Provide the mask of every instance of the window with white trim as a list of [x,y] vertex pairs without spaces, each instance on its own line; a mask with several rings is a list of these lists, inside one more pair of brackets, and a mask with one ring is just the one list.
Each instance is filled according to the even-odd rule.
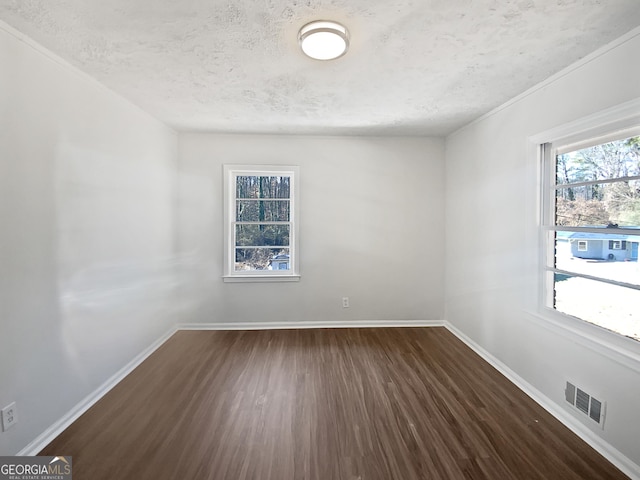
[[570,137],[568,141],[543,144],[543,157],[544,175],[542,229],[545,253],[543,302],[546,307],[640,341],[640,264],[638,260],[638,247],[640,243],[640,126],[589,138]]
[[224,165],[225,248],[224,281],[290,281],[299,279],[297,241],[297,188],[298,166],[266,166]]
[[624,247],[626,250],[626,241],[614,240],[610,240],[609,243],[609,249],[616,250],[622,250]]

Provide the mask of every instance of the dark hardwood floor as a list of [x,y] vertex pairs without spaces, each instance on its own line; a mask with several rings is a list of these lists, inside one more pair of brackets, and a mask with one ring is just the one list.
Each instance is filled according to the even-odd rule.
[[384,328],[244,331],[180,331],[42,451],[42,455],[73,455],[73,480],[131,479],[264,480],[312,479],[323,480],[502,479],[620,479],[627,478],[444,328]]

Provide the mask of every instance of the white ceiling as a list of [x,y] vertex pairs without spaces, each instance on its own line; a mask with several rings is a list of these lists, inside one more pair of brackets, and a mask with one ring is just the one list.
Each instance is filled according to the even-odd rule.
[[[640,0],[107,0],[0,0],[0,19],[30,37],[177,130],[250,133],[377,134],[442,135],[452,131],[520,93],[640,24]],[[341,58],[327,63],[303,57],[297,43],[297,32],[306,22],[319,19],[337,20],[348,26],[351,36],[351,50]]]

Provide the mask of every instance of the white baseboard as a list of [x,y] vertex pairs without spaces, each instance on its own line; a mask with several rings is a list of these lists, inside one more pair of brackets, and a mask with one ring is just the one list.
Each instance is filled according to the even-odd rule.
[[177,330],[240,330],[334,328],[395,327],[413,327],[444,326],[445,322],[441,320],[433,321],[411,320],[392,321],[372,320],[370,321],[335,322],[272,322],[266,323],[246,322],[236,323],[182,324],[173,327],[167,332],[96,389],[77,404],[67,413],[16,454],[20,456],[32,456],[36,455],[130,373],[174,334]]
[[593,432],[541,392],[526,381],[502,362],[492,355],[482,347],[463,333],[449,322],[444,322],[444,326],[452,333],[514,384],[579,437],[632,479],[640,480],[640,466],[635,463],[611,445]]
[[227,323],[194,323],[178,324],[177,329],[180,330],[257,330],[280,329],[346,328],[390,327],[432,327],[445,326],[445,322],[441,320],[357,320],[355,321],[324,321],[310,322],[306,321],[300,322],[249,322]]
[[171,337],[177,330],[174,326],[162,336],[96,389],[96,390],[83,399],[61,418],[48,428],[40,435],[20,451],[16,454],[19,456],[35,456],[69,426],[122,380],[148,357]]
[[284,329],[340,328],[394,327],[445,327],[451,332],[552,415],[632,479],[640,479],[640,467],[585,426],[496,358],[446,320],[401,320],[395,321],[381,320],[358,321],[326,322],[270,322],[266,323],[246,322],[234,323],[180,324],[172,328],[110,378],[19,452],[18,456],[29,456],[36,455],[78,418],[99,400],[164,343],[178,330],[251,330]]

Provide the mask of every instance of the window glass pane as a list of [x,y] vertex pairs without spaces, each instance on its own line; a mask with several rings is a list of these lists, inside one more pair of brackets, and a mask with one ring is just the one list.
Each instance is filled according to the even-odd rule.
[[286,200],[276,201],[254,200],[236,200],[236,221],[254,222],[263,221],[272,222],[279,221],[288,222],[290,219],[290,202]]
[[612,234],[558,232],[555,245],[555,264],[556,268],[563,270],[631,284],[640,285],[640,264],[638,260],[638,246],[640,242],[640,231],[638,236]]
[[629,307],[640,305],[640,291],[588,279],[560,274],[556,274],[554,283],[555,303],[555,308],[559,311],[640,341],[640,309]]
[[562,226],[606,226],[612,224],[620,226],[640,226],[640,181],[623,181],[605,184],[597,184],[584,186],[559,188],[556,192],[556,224]]
[[240,199],[247,198],[290,198],[290,176],[236,176],[236,198]]
[[289,235],[290,225],[236,225],[236,246],[289,246]]
[[601,180],[640,175],[640,137],[632,137],[625,139],[618,140],[559,155],[556,160],[556,176],[557,184],[567,184],[579,182]]
[[275,270],[290,270],[290,262],[289,249],[259,248],[249,249],[237,248],[235,251],[235,271]]

